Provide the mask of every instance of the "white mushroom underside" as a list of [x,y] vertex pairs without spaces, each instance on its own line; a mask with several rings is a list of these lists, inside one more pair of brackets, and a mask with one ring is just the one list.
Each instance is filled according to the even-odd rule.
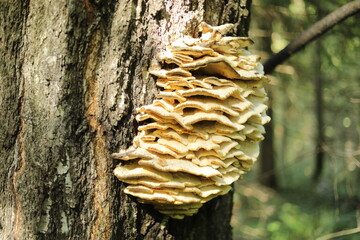
[[116,178],[129,184],[125,189],[125,193],[137,197],[140,202],[153,204],[158,211],[174,218],[181,218],[195,214],[203,204],[217,196],[226,194],[231,189],[230,185],[250,169],[259,154],[259,142],[263,139],[264,129],[263,125],[271,120],[266,114],[266,105],[267,97],[263,85],[267,80],[263,73],[262,67],[257,56],[244,49],[253,43],[249,38],[221,36],[234,26],[230,24],[214,27],[203,23],[200,28],[203,33],[201,38],[185,37],[176,41],[159,56],[162,61],[177,66],[170,69],[161,69],[154,67],[149,72],[158,77],[157,84],[162,89],[152,104],[138,108],[137,121],[148,121],[140,125],[132,147],[114,154],[114,158],[124,160],[114,171]]

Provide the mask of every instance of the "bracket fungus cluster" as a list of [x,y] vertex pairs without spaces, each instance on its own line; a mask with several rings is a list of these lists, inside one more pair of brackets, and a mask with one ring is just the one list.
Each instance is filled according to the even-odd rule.
[[271,120],[266,114],[267,95],[262,85],[267,82],[259,57],[244,49],[253,43],[249,38],[223,36],[234,26],[230,24],[212,27],[204,23],[200,26],[201,38],[184,37],[172,43],[159,57],[163,65],[152,66],[149,72],[157,77],[157,85],[162,89],[152,104],[138,108],[137,121],[142,122],[130,148],[113,154],[113,158],[123,160],[114,171],[117,178],[128,184],[124,191],[128,194],[137,197],[139,202],[153,204],[158,211],[171,217],[180,219],[195,214],[204,203],[231,190],[231,185],[250,169],[259,154],[259,142],[263,139],[264,129],[263,125]]

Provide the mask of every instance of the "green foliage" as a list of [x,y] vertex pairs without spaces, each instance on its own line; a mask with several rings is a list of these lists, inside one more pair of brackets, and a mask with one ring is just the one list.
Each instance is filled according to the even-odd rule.
[[[270,91],[272,96],[271,102],[273,111],[274,137],[274,152],[280,191],[274,192],[253,183],[259,178],[255,170],[245,177],[245,181],[239,183],[235,200],[234,215],[234,239],[258,240],[269,239],[279,240],[286,239],[314,239],[335,232],[357,227],[357,221],[360,221],[360,213],[358,209],[360,197],[360,79],[359,71],[360,33],[360,13],[341,23],[277,68],[271,79]],[[264,61],[275,52],[280,50],[299,34],[321,18],[350,1],[342,0],[321,1],[289,0],[253,0],[250,36],[255,42],[254,48]],[[312,180],[315,163],[317,136],[316,102],[314,81],[322,78],[323,108],[324,125],[323,129],[325,138],[321,145],[325,153],[324,166],[320,181],[316,184]],[[336,239],[360,239],[360,233],[356,234],[346,235]]]
[[320,213],[320,216],[315,216],[305,212],[300,209],[298,205],[295,205],[290,203],[286,203],[281,206],[278,215],[278,220],[272,221],[267,224],[267,229],[271,236],[269,239],[274,240],[286,240],[292,237],[299,240],[304,239],[311,239],[318,233],[325,233],[330,231],[333,223],[330,221],[331,217],[327,211]]
[[[327,234],[356,227],[356,222],[358,217],[352,207],[351,201],[345,200],[338,204],[331,196],[329,189],[324,189],[321,191],[317,189],[308,189],[297,187],[280,192],[276,192],[260,185],[255,184],[251,181],[246,181],[237,185],[237,193],[235,196],[235,204],[233,222],[235,240],[286,240],[290,239],[303,240],[309,240],[316,239]],[[360,233],[341,237],[341,239],[358,239]]]

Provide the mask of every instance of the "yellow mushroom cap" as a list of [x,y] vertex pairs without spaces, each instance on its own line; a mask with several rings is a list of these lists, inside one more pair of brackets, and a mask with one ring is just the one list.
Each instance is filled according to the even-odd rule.
[[265,132],[263,125],[271,119],[266,115],[267,105],[267,96],[263,86],[269,81],[264,74],[260,58],[244,48],[254,44],[250,38],[223,36],[235,26],[230,24],[213,27],[203,22],[198,29],[203,33],[199,39],[186,36],[175,41],[159,54],[158,59],[163,65],[157,63],[150,67],[150,73],[157,77],[157,84],[161,89],[156,99],[151,104],[138,108],[136,118],[139,122],[138,133],[129,149],[114,153],[111,157],[125,161],[115,167],[114,174],[118,179],[128,184],[124,191],[137,198],[139,202],[153,205],[160,212],[178,220],[195,214],[204,203],[231,190],[231,185],[250,169],[259,155],[259,144]]

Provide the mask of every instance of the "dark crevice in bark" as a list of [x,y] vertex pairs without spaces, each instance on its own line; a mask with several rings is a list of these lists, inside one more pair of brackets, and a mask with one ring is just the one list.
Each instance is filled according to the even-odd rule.
[[237,31],[239,36],[248,36],[249,28],[250,30],[251,16],[251,10],[252,0],[247,0],[244,7],[243,5],[241,8],[241,12],[242,11],[245,13],[241,16],[240,23],[238,26]]
[[[83,144],[88,145],[88,140],[86,136],[87,130],[89,129],[87,121],[84,117],[84,100],[82,96],[84,96],[83,87],[83,70],[85,63],[85,59],[84,55],[86,51],[88,25],[86,12],[78,9],[85,9],[83,4],[72,2],[70,8],[69,17],[67,42],[68,48],[68,56],[65,69],[66,85],[64,88],[68,90],[64,93],[62,104],[65,114],[64,118],[67,125],[70,129],[74,129],[73,131],[69,131],[66,137],[68,141],[65,146],[69,147],[67,154],[69,155],[71,168],[70,175],[75,189],[83,189],[78,192],[71,191],[76,199],[73,206],[69,206],[65,205],[60,207],[67,209],[69,217],[74,222],[70,227],[69,236],[83,235],[86,231],[86,226],[91,220],[86,218],[81,221],[79,217],[85,213],[88,200],[87,194],[91,194],[87,188],[87,180],[82,180],[80,176],[85,176],[89,174],[86,167],[90,163],[80,162],[87,158],[88,153],[81,151]],[[50,232],[47,237],[52,238],[59,237],[55,232]],[[77,139],[70,135],[74,130],[77,134]],[[59,197],[67,198],[65,191]],[[56,221],[55,226],[61,223]]]
[[[25,90],[24,86],[25,80],[22,75],[21,71],[23,58],[22,50],[24,45],[24,40],[23,36],[28,16],[28,7],[29,1],[18,1],[16,2],[3,3],[0,7],[0,19],[2,31],[0,31],[0,48],[2,51],[0,58],[0,77],[2,86],[0,90],[1,105],[0,106],[1,111],[0,124],[0,160],[1,164],[0,177],[0,199],[2,210],[6,207],[13,210],[14,216],[12,223],[12,238],[18,239],[24,226],[23,219],[22,202],[21,189],[18,182],[24,170],[25,164],[24,144],[23,137],[25,133],[25,127],[26,117],[24,112]],[[2,229],[0,229],[0,235],[2,235]],[[12,198],[12,204],[9,203]],[[6,219],[0,219],[1,222]]]
[[219,16],[221,17],[219,17],[217,25],[222,25],[223,23],[223,19],[224,13],[226,6],[227,5],[229,1],[228,0],[224,0],[224,6],[220,8],[219,9]]
[[[87,55],[92,51],[94,40],[91,40],[95,34],[99,34],[99,29],[103,29],[111,23],[112,12],[114,8],[111,3],[100,6],[94,5],[93,1],[85,1],[83,2],[74,2],[70,3],[69,21],[67,30],[68,52],[68,56],[65,69],[66,83],[63,97],[60,106],[64,112],[65,124],[69,130],[67,131],[65,137],[68,141],[63,145],[70,160],[70,166],[69,173],[73,186],[70,193],[65,192],[65,186],[62,186],[58,192],[56,198],[63,200],[57,204],[65,212],[70,222],[68,236],[83,236],[91,228],[92,215],[96,216],[95,209],[92,209],[92,200],[93,192],[91,179],[84,178],[84,176],[91,176],[91,165],[94,164],[90,159],[91,153],[89,153],[90,145],[96,135],[90,129],[89,120],[85,118],[86,107],[85,102],[88,99],[82,97],[85,95],[84,88],[86,60]],[[54,230],[45,235],[49,238],[61,238],[68,239],[64,235]],[[99,60],[102,42],[96,42],[96,47],[94,55]],[[60,224],[61,219],[54,219],[55,226]],[[101,40],[105,39],[103,30],[102,35]],[[92,77],[96,78],[95,72],[92,72]],[[57,181],[64,183],[64,178]],[[95,65],[93,71],[97,70]],[[105,15],[107,19],[102,19]]]
[[[2,112],[0,120],[0,153],[9,154],[14,149],[15,143],[21,131],[21,119],[25,120],[26,117],[24,113],[21,114],[21,108],[23,105],[24,97],[23,99],[24,92],[20,93],[20,91],[24,91],[24,80],[22,77],[21,70],[23,58],[22,54],[23,42],[23,34],[25,31],[26,21],[28,14],[28,5],[29,1],[18,1],[18,3],[11,3],[0,5],[0,20],[3,24],[2,25],[4,35],[0,36],[0,41],[2,52],[0,59],[1,79],[2,88],[4,92],[0,92],[2,96],[1,106]],[[9,159],[10,155],[2,157],[0,154],[1,160]],[[0,177],[6,176],[8,174],[0,174]],[[0,187],[1,185],[7,181],[0,181]],[[9,19],[9,21],[5,21],[5,19]]]
[[21,194],[19,194],[19,190],[18,182],[20,177],[25,169],[25,165],[27,164],[26,157],[24,135],[26,132],[26,120],[24,116],[25,94],[26,96],[25,86],[26,88],[25,82],[25,78],[21,77],[22,80],[21,85],[21,96],[19,101],[20,127],[18,133],[16,142],[18,147],[19,148],[15,150],[19,152],[14,155],[18,155],[17,160],[18,158],[17,166],[15,170],[12,174],[12,187],[14,199],[14,210],[15,214],[14,225],[14,239],[19,239],[20,232],[23,224],[22,219],[23,212],[22,211],[22,203]]

